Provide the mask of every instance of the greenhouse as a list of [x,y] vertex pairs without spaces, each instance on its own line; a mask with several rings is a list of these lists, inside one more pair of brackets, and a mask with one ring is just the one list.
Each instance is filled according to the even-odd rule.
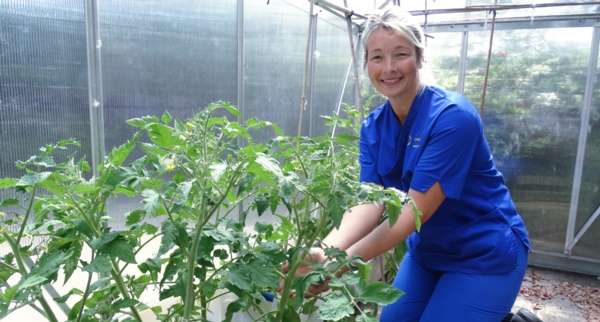
[[[398,6],[412,15],[424,30],[424,62],[419,71],[422,83],[464,95],[475,108],[496,167],[525,226],[531,246],[527,266],[595,277],[600,276],[600,89],[599,83],[600,2],[579,0],[432,0],[127,0],[0,0],[0,305],[0,321],[28,321],[377,321],[383,307],[401,299],[404,293],[391,285],[408,246],[404,241],[370,261],[350,256],[324,242],[358,204],[384,205],[379,225],[401,223],[407,208],[417,230],[411,234],[425,234],[429,217],[407,190],[377,182],[364,182],[363,134],[371,113],[391,101],[371,79],[363,45],[365,26],[373,10]],[[315,247],[323,247],[329,260],[321,262],[309,260]],[[309,294],[313,286],[327,280],[329,290],[319,295]],[[446,200],[455,195],[438,181]],[[291,274],[310,266],[309,274]],[[464,131],[464,146],[472,138]]]

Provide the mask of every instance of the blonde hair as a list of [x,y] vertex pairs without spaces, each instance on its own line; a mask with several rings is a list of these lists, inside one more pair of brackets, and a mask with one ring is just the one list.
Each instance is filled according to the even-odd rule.
[[393,31],[410,42],[415,46],[417,63],[420,69],[424,64],[424,48],[425,50],[424,33],[422,27],[411,14],[401,9],[397,6],[392,6],[376,11],[368,16],[362,37],[362,46],[364,50],[363,56],[364,60],[364,67],[366,67],[368,59],[368,55],[367,42],[374,30],[381,28]]

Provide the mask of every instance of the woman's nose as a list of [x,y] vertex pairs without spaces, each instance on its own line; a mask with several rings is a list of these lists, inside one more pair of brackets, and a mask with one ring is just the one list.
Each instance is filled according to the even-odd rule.
[[395,61],[392,59],[386,59],[384,62],[384,71],[387,72],[393,72],[397,69],[397,65]]

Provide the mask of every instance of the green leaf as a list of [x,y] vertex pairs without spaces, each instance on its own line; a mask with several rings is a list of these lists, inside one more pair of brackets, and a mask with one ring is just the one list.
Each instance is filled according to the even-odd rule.
[[106,287],[110,284],[112,277],[102,277],[104,278],[100,278],[96,281],[90,285],[90,291],[92,292],[96,290],[105,288]]
[[18,287],[19,289],[23,289],[41,284],[46,282],[48,279],[45,277],[37,275],[32,275],[27,277],[19,283]]
[[67,244],[70,245],[69,249],[72,250],[72,254],[64,263],[64,282],[66,283],[71,277],[75,271],[78,267],[79,259],[81,255],[83,247],[83,243],[79,241],[74,241]]
[[270,201],[268,197],[264,195],[259,195],[254,199],[254,203],[256,206],[256,210],[258,213],[259,218],[268,208],[269,210],[270,202]]
[[343,294],[334,293],[329,295],[325,298],[325,303],[322,304],[319,309],[318,318],[321,320],[334,321],[338,321],[348,317],[354,314],[354,307],[350,298]]
[[419,232],[420,232],[421,226],[422,224],[420,216],[422,215],[421,211],[417,209],[416,205],[411,201],[411,204],[413,204],[413,210],[415,215],[415,219],[416,231]]
[[159,272],[161,271],[162,265],[160,257],[155,257],[157,258],[151,258],[147,259],[143,264],[138,265],[138,267],[142,273],[146,273],[150,271],[154,271]]
[[125,143],[118,147],[113,149],[108,155],[109,162],[117,166],[120,166],[134,149],[142,133],[141,131],[138,131]]
[[170,153],[166,150],[156,145],[147,143],[140,143],[140,147],[145,154],[155,159],[161,158]]
[[343,141],[348,141],[352,142],[360,140],[358,139],[360,138],[356,136],[348,133],[336,133],[336,139],[340,139]]
[[[239,182],[237,194],[237,196],[239,196],[249,188],[253,186],[252,185],[254,181],[255,175],[251,173],[244,173],[242,177]],[[260,212],[259,215],[260,217]]]
[[150,140],[160,147],[170,150],[177,145],[180,145],[182,141],[176,137],[176,136],[173,132],[173,128],[163,124],[157,123],[146,126]]
[[152,124],[158,122],[157,118],[153,116],[144,116],[146,117],[138,118],[134,118],[127,121],[126,122],[126,123],[135,127],[138,127],[143,128],[150,124]]
[[101,188],[92,185],[84,184],[73,184],[68,186],[70,190],[71,190],[78,193],[97,193],[100,189]]
[[112,266],[108,254],[101,254],[96,257],[90,264],[83,267],[82,266],[82,271],[98,273],[103,273],[110,272],[112,268]]
[[8,303],[12,302],[12,300],[17,293],[18,289],[18,287],[19,286],[15,285],[14,286],[6,288],[4,294],[0,288],[0,300],[1,298],[4,302]]
[[53,172],[41,172],[37,173],[28,173],[23,176],[16,184],[17,187],[21,187],[30,186],[37,184],[43,181],[49,177],[52,173]]
[[67,315],[69,321],[73,321],[76,320],[80,310],[83,304],[83,300],[80,300],[72,306]]
[[293,197],[296,186],[298,182],[298,178],[295,174],[291,173],[280,178],[279,184],[280,190],[280,194],[284,201],[289,202]]
[[273,158],[266,155],[262,153],[257,153],[258,157],[256,158],[255,163],[261,166],[263,170],[275,175],[275,176],[279,178],[283,178],[283,172],[282,172],[278,162]]
[[392,304],[402,296],[404,295],[404,292],[396,288],[392,285],[377,281],[366,286],[366,288],[358,288],[358,296],[362,302],[369,303],[375,303],[379,305],[385,305]]
[[104,246],[111,242],[118,237],[121,233],[122,232],[116,231],[115,231],[107,233],[99,238],[94,239],[89,242],[90,247],[94,250],[98,250]]
[[253,286],[252,279],[246,272],[243,267],[239,266],[235,266],[235,268],[231,268],[227,276],[227,281],[233,285],[245,291],[249,292],[253,292]]
[[273,189],[270,198],[270,208],[271,212],[275,214],[280,203],[280,198],[278,190]]
[[246,272],[251,278],[253,283],[260,288],[278,288],[280,280],[278,275],[271,269],[259,260],[255,259],[243,266],[243,268]]
[[211,237],[206,236],[202,236],[200,240],[198,245],[197,254],[198,258],[203,258],[210,257],[215,247],[215,239]]
[[0,180],[0,189],[11,187],[13,187],[16,185],[17,181],[16,179],[10,178],[3,178],[1,179]]
[[401,207],[400,207],[395,204],[391,203],[387,203],[384,211],[388,218],[390,226],[394,226],[397,221],[401,212]]
[[132,245],[124,239],[120,238],[115,240],[108,244],[105,248],[106,252],[113,258],[118,258],[127,263],[136,264],[135,254]]
[[242,115],[236,107],[232,105],[228,102],[219,102],[217,107],[226,109],[227,111],[233,115],[239,117],[237,118],[242,118]]
[[172,118],[168,111],[165,110],[165,111],[162,116],[161,119],[164,123],[169,123],[172,119]]
[[357,261],[353,261],[354,265],[358,265],[358,274],[362,280],[366,280],[366,281],[370,280],[370,273],[373,268],[373,266],[372,265],[361,260],[355,260]]
[[159,300],[163,300],[170,297],[178,297],[185,298],[186,290],[184,278],[180,276],[181,277],[178,277],[175,284],[171,284],[171,286],[167,289],[159,293]]
[[330,194],[327,202],[327,206],[326,211],[333,222],[336,228],[339,228],[344,214],[347,208],[346,203],[343,197],[339,191],[337,191],[332,194]]
[[361,315],[356,317],[356,322],[377,322],[379,321],[377,317],[372,315],[361,314]]
[[178,201],[179,204],[184,204],[188,199],[193,186],[193,182],[191,181],[184,181],[177,184],[177,196],[179,200]]
[[119,311],[119,310],[132,307],[138,304],[140,302],[139,301],[134,299],[128,298],[130,299],[121,299],[116,301],[111,305],[111,309],[115,311]]
[[272,241],[268,241],[260,245],[259,250],[261,256],[265,256],[271,263],[277,264],[284,263],[287,258],[286,254],[285,254],[280,245]]
[[167,220],[162,222],[161,227],[162,237],[160,246],[158,252],[158,256],[166,254],[169,250],[175,246],[178,233],[178,230],[171,220]]
[[209,169],[212,171],[210,172],[212,179],[216,182],[218,182],[222,176],[226,173],[227,169],[227,164],[221,161],[217,161],[217,163],[214,163],[209,166]]
[[[48,229],[50,227],[54,228],[54,226],[63,226],[65,225],[62,221],[58,220],[49,220],[43,222],[42,225],[36,227],[30,230],[26,230],[26,232],[30,234],[34,233],[37,234],[41,234],[45,233]],[[29,225],[28,228],[32,228]]]
[[32,269],[31,273],[34,273],[38,275],[43,276],[50,278],[52,276],[57,272],[59,268],[69,257],[73,255],[74,251],[73,249],[70,249],[65,252],[59,251],[51,252],[47,252],[42,255],[39,260],[36,266]]
[[248,300],[244,298],[238,298],[238,299],[232,302],[227,306],[224,322],[231,322],[233,317],[234,313],[241,311],[247,308],[248,308],[249,304],[250,304]]
[[161,198],[160,194],[153,190],[147,189],[142,192],[142,194],[145,198],[143,200],[144,205],[144,209],[149,216],[151,216],[156,212],[156,208],[159,207]]
[[109,185],[107,186],[115,187],[123,182],[128,180],[134,176],[136,175],[133,173],[128,169],[119,167],[120,168],[111,168],[108,173],[104,175],[106,178],[104,182],[104,184]]
[[301,302],[307,289],[313,284],[318,285],[322,283],[325,279],[324,273],[319,271],[312,271],[304,275],[300,275],[295,278],[292,283],[292,288],[296,289],[296,302],[297,304]]
[[140,223],[141,220],[145,214],[144,210],[137,209],[133,211],[125,214],[126,220],[126,224],[127,226],[131,226],[135,224]]
[[66,303],[70,296],[76,293],[77,293],[77,289],[71,289],[68,293],[64,295],[59,297],[53,298],[54,301],[58,303]]
[[16,206],[20,204],[19,200],[14,198],[6,198],[8,199],[3,199],[0,203],[0,207],[5,207]]
[[300,316],[292,307],[288,306],[286,306],[284,310],[282,321],[291,322],[301,322],[301,320]]

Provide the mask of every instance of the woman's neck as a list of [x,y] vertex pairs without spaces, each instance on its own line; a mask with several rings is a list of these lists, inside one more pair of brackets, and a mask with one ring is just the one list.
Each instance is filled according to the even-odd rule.
[[403,125],[409,112],[413,102],[415,98],[421,89],[421,85],[417,83],[414,89],[402,97],[390,98],[389,99],[391,105],[395,115],[400,124]]

